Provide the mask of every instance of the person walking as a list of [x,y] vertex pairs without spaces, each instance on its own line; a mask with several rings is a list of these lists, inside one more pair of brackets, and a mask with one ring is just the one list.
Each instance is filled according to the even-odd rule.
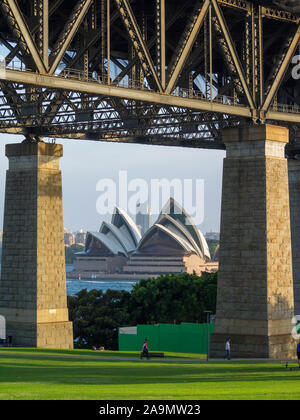
[[297,351],[298,363],[300,369],[300,340],[297,346]]
[[147,339],[145,339],[143,344],[142,351],[140,358],[142,359],[144,356],[147,357],[148,360],[149,358],[148,346]]
[[227,358],[227,360],[231,360],[231,338],[228,338],[225,345],[225,358]]

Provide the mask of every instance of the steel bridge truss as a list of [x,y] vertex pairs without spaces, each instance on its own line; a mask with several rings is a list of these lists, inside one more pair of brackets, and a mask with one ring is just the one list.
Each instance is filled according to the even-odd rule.
[[49,137],[65,137],[83,139],[174,145],[209,148],[222,148],[221,129],[225,127],[269,122],[289,126],[292,134],[296,134],[300,123],[300,87],[295,58],[299,54],[300,18],[280,9],[272,9],[243,0],[97,0],[0,0],[0,52],[4,57],[0,62],[0,132],[22,134],[30,138]]

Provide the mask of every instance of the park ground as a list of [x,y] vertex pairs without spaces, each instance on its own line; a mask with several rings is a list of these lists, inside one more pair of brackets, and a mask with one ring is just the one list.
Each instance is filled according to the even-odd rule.
[[165,353],[165,359],[139,360],[136,352],[98,352],[87,350],[49,350],[0,348],[0,399],[5,400],[16,399],[35,400],[152,400],[156,399],[161,400],[273,400],[277,399],[296,400],[300,399],[300,371],[296,362],[288,364],[295,370],[286,369],[285,364],[279,361],[214,361],[206,362],[204,355],[187,354]]

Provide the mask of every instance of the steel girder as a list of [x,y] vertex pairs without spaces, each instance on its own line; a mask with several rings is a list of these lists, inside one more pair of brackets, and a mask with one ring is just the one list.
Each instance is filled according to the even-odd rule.
[[284,10],[257,5],[250,1],[238,0],[187,0],[184,4],[179,0],[60,0],[51,3],[46,0],[1,0],[0,30],[0,42],[7,51],[5,68],[0,68],[0,88],[2,92],[0,104],[0,131],[52,136],[60,136],[134,142],[222,148],[220,131],[224,127],[243,124],[271,122],[291,126],[293,133],[300,122],[299,83],[291,77],[292,61],[300,42],[300,17]]

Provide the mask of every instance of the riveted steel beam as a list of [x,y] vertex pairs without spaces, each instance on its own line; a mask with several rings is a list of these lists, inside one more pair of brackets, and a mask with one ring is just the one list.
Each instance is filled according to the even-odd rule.
[[23,15],[19,8],[19,7],[15,0],[2,0],[1,4],[0,4],[8,22],[13,29],[16,39],[19,43],[23,51],[30,56],[37,69],[41,74],[46,73],[46,69],[43,62],[38,50],[27,25]]
[[39,53],[42,58],[45,68],[48,72],[49,64],[49,57],[48,53],[49,49],[49,0],[38,0],[38,11],[39,31],[38,35]]
[[183,107],[198,110],[217,112],[232,115],[238,115],[242,117],[247,117],[251,118],[251,109],[238,105],[234,106],[217,102],[212,102],[201,99],[184,97],[154,92],[141,89],[125,88],[114,86],[109,86],[95,82],[80,80],[74,80],[67,78],[48,75],[40,75],[35,73],[16,71],[7,69],[5,73],[5,80],[20,83],[28,84],[32,86],[67,90],[106,96],[111,97],[123,98],[146,102],[162,104],[179,107]]
[[269,110],[266,114],[266,119],[269,120],[275,121],[279,121],[283,123],[296,123],[300,124],[300,112],[299,114],[300,109],[299,108],[298,113],[290,111],[291,112],[286,112],[284,109],[280,112]]
[[210,4],[210,0],[205,0],[203,5],[197,7],[192,18],[190,23],[186,27],[183,37],[179,44],[179,51],[175,52],[174,58],[169,70],[170,74],[170,78],[166,89],[166,93],[169,94],[172,92],[175,87],[176,83],[191,50],[195,42],[197,36],[200,30],[205,18],[209,8]]
[[128,0],[115,0],[120,12],[122,18],[133,46],[140,60],[142,68],[146,76],[151,74],[155,81],[157,87],[160,92],[164,91],[163,90],[161,82],[159,78],[153,62],[151,56],[136,20],[129,2]]
[[56,70],[61,61],[78,29],[91,5],[93,0],[79,0],[76,5],[63,30],[59,38],[52,51],[50,58],[50,69],[49,74],[53,74]]
[[255,109],[254,101],[249,89],[243,69],[238,56],[231,36],[226,23],[222,12],[218,4],[217,0],[211,0],[217,17],[221,27],[223,35],[225,39],[234,65],[242,86],[245,95],[247,99],[249,105],[251,109]]
[[299,25],[296,32],[293,37],[291,41],[290,45],[285,55],[282,56],[282,61],[280,66],[278,67],[276,75],[273,83],[270,87],[264,103],[262,107],[262,111],[266,112],[269,108],[276,94],[287,71],[300,40],[300,25]]
[[164,91],[166,87],[166,23],[165,4],[165,0],[156,0],[156,18],[157,40],[157,65],[162,86]]

